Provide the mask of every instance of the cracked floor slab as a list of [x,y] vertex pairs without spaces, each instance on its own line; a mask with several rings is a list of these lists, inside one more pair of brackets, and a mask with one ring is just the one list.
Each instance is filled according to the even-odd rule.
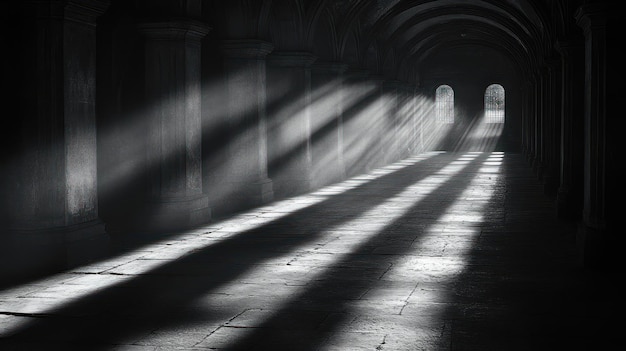
[[155,242],[146,237],[134,238],[126,252],[124,239],[119,241],[120,254],[82,267],[0,291],[0,346],[3,350],[71,348],[113,350],[259,350],[259,345],[274,350],[532,350],[583,345],[592,341],[584,336],[602,329],[616,300],[608,283],[577,268],[571,225],[555,220],[553,199],[549,199],[520,154],[436,153],[409,159],[385,169],[296,198],[288,199]]

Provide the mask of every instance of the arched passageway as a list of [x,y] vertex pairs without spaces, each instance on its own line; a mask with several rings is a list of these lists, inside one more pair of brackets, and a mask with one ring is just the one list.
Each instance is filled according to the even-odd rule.
[[[596,331],[593,320],[606,321],[603,309],[581,314],[567,305],[573,298],[583,310],[600,294],[613,298],[598,274],[614,265],[618,210],[612,204],[621,199],[621,120],[617,111],[623,56],[619,34],[624,12],[608,1],[576,0],[463,1],[175,0],[8,1],[2,14],[3,73],[10,90],[3,105],[20,107],[3,123],[0,138],[4,150],[0,173],[0,334],[7,346],[91,343],[104,346],[215,348],[266,343],[291,348],[297,340],[306,349],[344,348],[350,341],[365,349],[508,348],[511,338],[522,348],[534,349],[537,344],[585,344],[581,326]],[[551,307],[546,302],[556,295],[567,296]],[[587,286],[587,272],[599,285]],[[18,18],[19,30],[8,25]],[[536,314],[550,316],[537,323]]]

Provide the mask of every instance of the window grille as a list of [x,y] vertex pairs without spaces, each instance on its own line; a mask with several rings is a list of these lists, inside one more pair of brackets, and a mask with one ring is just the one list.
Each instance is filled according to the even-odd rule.
[[436,118],[439,123],[448,124],[454,123],[454,91],[450,86],[446,85],[440,85],[436,90]]
[[488,86],[485,92],[484,100],[485,118],[485,123],[504,123],[505,119],[505,93],[504,89],[501,85],[497,84],[493,84]]

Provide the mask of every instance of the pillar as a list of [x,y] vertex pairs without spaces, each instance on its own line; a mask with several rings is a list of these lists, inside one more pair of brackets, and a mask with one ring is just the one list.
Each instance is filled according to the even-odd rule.
[[337,62],[315,62],[312,66],[312,103],[311,120],[312,134],[311,138],[312,146],[312,173],[313,187],[315,188],[345,179],[346,173],[344,159],[343,104],[344,73],[349,65]]
[[525,83],[524,95],[525,97],[525,108],[524,112],[525,124],[525,143],[526,159],[532,164],[533,153],[534,148],[533,133],[534,109],[534,102],[533,95],[534,97],[533,84],[530,80]]
[[583,75],[579,74],[581,61],[584,53],[583,43],[576,40],[560,41],[558,47],[562,59],[561,96],[560,180],[557,196],[557,214],[559,218],[574,219],[579,219],[582,211],[582,186],[583,162],[584,157],[583,150],[584,140],[582,128],[584,115],[583,96]]
[[344,161],[346,169],[346,175],[349,177],[359,174],[375,167],[374,165],[377,155],[376,146],[366,134],[371,128],[371,115],[370,111],[378,111],[375,106],[378,100],[380,95],[378,87],[369,79],[370,73],[366,70],[351,67],[344,73],[344,85],[343,104],[345,108],[343,113],[344,131]]
[[398,149],[398,158],[403,159],[414,153],[415,137],[415,125],[414,121],[415,117],[415,100],[413,96],[414,90],[413,86],[406,82],[402,82],[398,91],[398,109],[399,115],[398,134],[399,138]]
[[522,97],[521,126],[521,138],[522,142],[521,149],[523,154],[526,159],[530,159],[530,148],[531,144],[530,139],[530,130],[531,106],[530,91],[531,85],[527,80],[520,88],[520,92]]
[[201,113],[201,51],[200,41],[210,30],[200,22],[182,19],[177,21],[167,22],[149,22],[140,24],[139,29],[145,36],[145,102],[147,111],[147,201],[144,216],[147,226],[155,230],[167,230],[171,228],[184,228],[207,222],[210,218],[210,210],[207,197],[202,190],[202,165],[201,142],[202,136]]
[[575,17],[579,26],[583,28],[585,39],[585,90],[584,113],[584,134],[585,138],[584,157],[583,223],[578,233],[577,240],[581,262],[586,266],[594,266],[601,262],[603,252],[606,247],[605,217],[606,191],[605,183],[606,173],[606,67],[606,14],[602,4],[583,5],[577,12]]
[[17,6],[20,12],[13,14],[22,26],[15,35],[21,47],[9,53],[17,57],[13,69],[21,71],[13,82],[17,101],[10,101],[18,107],[2,124],[16,136],[8,166],[6,190],[2,195],[3,209],[7,213],[8,231],[0,235],[1,257],[11,263],[0,262],[0,271],[11,269],[24,273],[30,269],[46,269],[82,263],[105,249],[108,240],[98,213],[95,92],[96,64],[96,19],[108,8],[108,1],[85,0],[81,1],[25,1]]
[[400,122],[399,117],[400,82],[395,80],[382,80],[382,96],[383,112],[381,126],[377,131],[378,135],[382,142],[383,160],[384,165],[395,162],[399,156],[399,126]]
[[434,97],[430,96],[428,92],[420,88],[415,88],[415,95],[416,105],[415,112],[416,134],[416,147],[419,152],[433,151],[433,146],[430,141],[432,125],[434,121],[435,104]]
[[532,131],[532,136],[533,144],[532,153],[533,169],[536,175],[540,176],[543,165],[542,162],[543,149],[542,144],[543,139],[542,124],[542,110],[543,105],[542,94],[543,86],[542,82],[544,81],[542,73],[538,73],[534,75],[533,88],[533,102]]
[[550,114],[549,113],[550,96],[549,84],[550,80],[549,75],[549,69],[545,64],[539,68],[539,72],[537,81],[536,126],[536,145],[535,172],[539,180],[543,182],[547,172],[548,164],[548,150],[549,128],[548,130]]
[[410,88],[408,93],[409,97],[412,101],[412,112],[411,116],[412,134],[412,144],[411,154],[418,154],[424,151],[424,148],[422,134],[422,117],[421,112],[424,104],[423,99],[426,99],[420,95],[420,90],[414,86]]
[[263,204],[270,202],[274,196],[272,180],[268,176],[266,96],[266,57],[273,49],[273,45],[264,41],[252,39],[226,40],[222,42],[222,52],[224,59],[224,79],[226,94],[226,116],[220,116],[228,126],[228,139],[222,164],[214,166],[220,170],[212,170],[215,178],[211,183],[215,185],[208,190],[212,205],[216,212],[229,212]]
[[559,81],[561,73],[560,65],[560,61],[550,59],[546,65],[546,92],[545,111],[544,115],[545,121],[545,143],[545,155],[544,170],[542,175],[544,187],[544,193],[548,195],[556,195],[559,185],[559,181],[560,177],[559,173],[560,169],[559,165],[560,153],[560,129],[561,125],[560,120],[560,96]]
[[282,197],[290,196],[310,191],[312,186],[312,175],[310,110],[311,98],[311,66],[316,59],[312,54],[305,52],[275,52],[268,56],[268,79],[271,83],[268,87],[268,139],[269,174],[274,183],[275,196]]
[[530,164],[534,168],[537,157],[537,86],[537,74],[530,76],[527,85],[528,87],[526,91],[527,93],[528,108],[526,113],[527,119],[527,123],[528,128],[526,133],[528,142],[528,148],[527,146],[528,153],[527,158]]

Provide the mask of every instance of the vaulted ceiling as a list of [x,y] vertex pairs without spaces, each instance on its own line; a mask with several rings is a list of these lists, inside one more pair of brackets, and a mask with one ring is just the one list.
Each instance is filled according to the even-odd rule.
[[[525,74],[555,55],[555,43],[578,34],[573,14],[583,0],[271,0],[260,1],[240,0],[236,1],[215,1],[204,8],[205,17],[209,17],[218,32],[225,37],[255,37],[272,41],[276,50],[295,51],[311,51],[322,60],[348,63],[392,78],[417,81],[430,66],[424,63],[441,61],[441,55],[458,54],[457,61],[463,61],[465,53],[476,50],[494,53],[510,63],[518,74]],[[495,66],[486,61],[484,65]]]

